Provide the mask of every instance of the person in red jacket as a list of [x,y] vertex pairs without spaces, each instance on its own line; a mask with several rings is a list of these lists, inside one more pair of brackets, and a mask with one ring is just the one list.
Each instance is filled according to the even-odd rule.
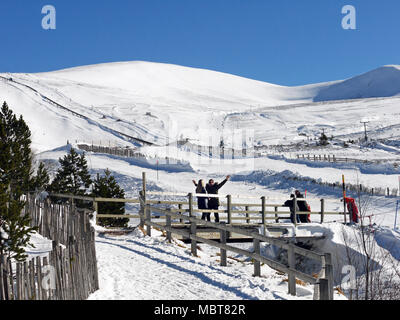
[[359,219],[359,212],[354,198],[346,197],[345,196],[345,201],[347,205],[347,208],[352,218],[352,222],[357,223],[358,223]]

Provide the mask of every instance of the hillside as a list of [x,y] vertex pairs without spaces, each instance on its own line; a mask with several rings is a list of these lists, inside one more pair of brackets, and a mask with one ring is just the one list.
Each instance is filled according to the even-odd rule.
[[381,97],[391,97],[400,95],[400,66],[388,65],[377,69],[356,77],[340,82],[333,84],[319,92],[314,99],[314,101],[327,101],[331,100],[354,99]]
[[[135,158],[88,152],[87,157],[91,176],[109,168],[128,197],[136,197],[141,187],[142,172],[146,170],[148,191],[193,192],[192,179],[216,179],[220,182],[227,175],[233,175],[220,194],[251,195],[257,202],[262,195],[281,204],[295,188],[307,193],[307,200],[313,210],[318,210],[322,198],[326,199],[326,211],[342,211],[342,190],[321,184],[338,182],[344,173],[347,182],[377,188],[397,188],[400,169],[391,163],[368,165],[361,163],[320,163],[290,158],[290,153],[302,153],[307,141],[318,137],[322,130],[335,137],[330,146],[323,148],[313,145],[312,153],[331,153],[358,158],[397,159],[400,153],[398,112],[400,85],[398,77],[399,66],[384,67],[351,79],[297,87],[284,87],[212,71],[162,64],[142,62],[126,62],[88,66],[38,74],[2,74],[0,80],[0,100],[6,100],[15,112],[23,115],[32,131],[36,160],[45,160],[53,175],[60,159],[72,145],[65,146],[68,139],[77,148],[75,141],[106,145],[140,145],[138,138],[154,144],[141,147],[140,152],[148,157],[164,158],[172,150],[161,146],[177,139],[189,138],[194,144],[218,145],[220,137],[233,129],[241,129],[252,133],[255,145],[263,151],[269,146],[284,144],[288,151],[276,151],[279,155],[266,155],[256,158],[236,159],[230,162],[184,149],[175,150],[177,157],[190,163],[179,170],[169,170],[154,164],[147,165]],[[199,259],[190,258],[185,247],[169,245],[161,238],[156,239],[143,237],[139,232],[122,237],[97,236],[96,245],[98,254],[101,289],[90,299],[134,299],[147,298],[204,299],[203,295],[208,294],[207,299],[289,299],[285,279],[267,266],[263,266],[263,278],[255,279],[251,276],[251,261],[232,263],[229,269],[218,268],[217,253],[203,244]],[[391,242],[398,243],[398,235],[393,236],[388,233],[395,222],[395,202],[398,198],[374,195],[367,212],[372,222],[383,227],[375,234],[380,247],[387,248],[391,255],[397,256],[397,251],[391,251]],[[335,225],[339,227],[343,217],[333,215],[324,221],[340,223],[319,225],[319,216],[315,215],[309,232],[322,232],[326,235],[334,235]],[[368,132],[376,141],[370,145],[356,143],[346,148],[342,147],[345,140],[363,138],[364,130],[361,119],[369,119]],[[323,243],[322,249],[336,251],[342,244],[331,237]],[[312,287],[307,285],[299,289],[297,299],[312,299]],[[150,273],[160,270],[162,275],[155,282]],[[127,205],[127,212],[137,213],[138,207]],[[139,286],[130,285],[136,280]],[[356,196],[352,191],[349,196]]]
[[[375,126],[380,128],[395,124],[393,120],[400,90],[400,72],[397,66],[382,67],[363,75],[346,80],[295,87],[280,86],[213,71],[150,62],[122,62],[80,67],[52,72],[35,74],[1,74],[0,85],[0,98],[7,101],[16,112],[23,114],[33,131],[34,145],[40,152],[63,145],[68,140],[112,142],[124,146],[128,137],[136,137],[162,146],[173,139],[188,138],[200,144],[209,145],[209,140],[201,138],[200,130],[204,130],[217,138],[227,128],[254,129],[256,144],[275,144],[293,140],[301,133],[318,135],[322,127],[332,128],[332,134],[357,134],[363,131],[358,121],[367,114],[372,113],[378,118]],[[365,101],[330,101],[364,97]],[[379,101],[366,99],[371,97],[390,97]]]

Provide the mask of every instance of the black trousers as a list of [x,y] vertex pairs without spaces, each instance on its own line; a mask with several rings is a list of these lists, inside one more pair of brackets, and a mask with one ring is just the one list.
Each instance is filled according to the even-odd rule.
[[[213,205],[209,206],[209,209],[212,210],[218,210],[219,208],[219,206],[217,205]],[[216,222],[218,223],[219,221],[219,214],[220,213],[216,212],[214,213],[215,221]]]

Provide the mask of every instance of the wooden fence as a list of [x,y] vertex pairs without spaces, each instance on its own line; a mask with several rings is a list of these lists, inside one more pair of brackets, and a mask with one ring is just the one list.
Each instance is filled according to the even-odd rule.
[[[358,184],[346,183],[345,186],[346,192],[350,191],[356,194],[356,195],[361,194],[365,194],[373,196],[398,197],[399,193],[399,188],[379,187],[369,187],[362,184]],[[321,186],[330,187],[334,189],[337,188],[341,190],[343,187],[341,182],[321,182],[315,179],[308,177],[294,176],[296,177],[290,176],[286,176],[281,179],[296,181],[301,181],[319,185]]]
[[[95,218],[139,218],[141,227],[147,226],[147,234],[151,236],[151,226],[166,231],[169,241],[173,233],[183,236],[191,240],[191,246],[192,254],[197,255],[197,242],[202,242],[217,247],[221,249],[221,265],[226,265],[226,251],[230,251],[245,255],[254,260],[254,275],[260,276],[260,265],[264,263],[288,275],[289,294],[296,295],[296,278],[300,279],[315,285],[317,296],[321,299],[333,299],[332,263],[330,254],[323,254],[301,248],[292,243],[293,239],[286,241],[241,228],[240,220],[258,227],[267,227],[269,221],[276,223],[281,219],[287,219],[291,212],[278,210],[283,204],[267,203],[268,197],[259,197],[240,195],[236,196],[228,195],[193,194],[160,192],[147,191],[146,184],[146,174],[143,172],[142,189],[138,199],[98,198],[94,197],[54,194],[49,195],[53,197],[59,197],[67,199],[73,204],[75,200],[92,201],[94,210],[98,210],[98,202],[120,202],[131,203],[140,205],[139,215],[114,215],[97,213]],[[277,246],[287,251],[288,257],[288,266],[260,255],[260,242],[266,242]],[[321,271],[317,277],[302,272],[296,269],[296,255],[313,259],[321,264]],[[220,210],[210,210],[196,209],[195,197],[213,197],[226,198],[226,202],[220,203],[227,208]],[[232,233],[249,237],[253,239],[254,247],[254,253],[225,244]],[[220,234],[220,242],[200,237],[196,234],[199,225],[210,228]],[[224,215],[221,219],[226,221],[219,223],[212,223],[196,218],[195,214],[201,212],[220,213]],[[307,214],[319,214],[321,223],[324,223],[324,216],[330,214],[343,216],[343,212],[325,212],[325,199],[320,199],[321,206],[320,211],[308,212],[294,212],[298,215]],[[172,218],[182,222],[189,221],[190,225],[189,231],[173,227]],[[159,196],[165,196],[184,197],[188,199],[183,201],[153,199]],[[256,203],[240,203],[236,198],[258,199]],[[165,223],[153,221],[155,217],[165,219]],[[304,199],[295,199],[293,201],[304,201]],[[275,209],[270,211],[269,207]]]
[[126,148],[121,147],[101,146],[81,144],[78,144],[78,148],[87,152],[101,153],[113,155],[122,157],[138,159],[149,165],[156,166],[161,166],[160,169],[167,168],[171,165],[175,166],[178,165],[185,166],[186,168],[190,167],[190,163],[186,161],[181,160],[169,157],[150,157],[143,154],[137,151],[137,149],[131,148],[126,147]]
[[[267,237],[256,232],[252,232],[239,227],[229,225],[224,222],[220,223],[213,223],[198,219],[194,215],[195,210],[193,207],[193,195],[189,194],[189,216],[184,215],[179,211],[168,208],[161,208],[150,204],[151,202],[146,199],[146,193],[143,189],[140,194],[140,201],[141,207],[140,212],[141,226],[146,226],[146,234],[151,237],[151,227],[166,231],[167,239],[171,241],[173,233],[187,238],[191,240],[191,252],[193,256],[197,256],[197,242],[204,243],[219,248],[221,257],[220,266],[227,266],[227,251],[238,253],[253,259],[254,263],[254,276],[261,276],[261,262],[277,270],[288,275],[288,292],[292,295],[296,295],[296,278],[315,285],[315,291],[314,298],[322,300],[333,300],[333,273],[331,257],[329,253],[322,254],[296,246],[291,240],[286,241],[272,237]],[[260,242],[265,242],[276,246],[287,251],[288,259],[288,265],[285,265],[280,262],[270,259],[261,255],[260,246]],[[321,271],[317,277],[305,273],[296,269],[296,255],[303,256],[321,263]],[[253,238],[253,245],[254,251],[250,252],[227,244],[228,233],[235,233]],[[220,242],[197,236],[197,227],[201,225],[207,227],[213,230],[220,233]],[[190,222],[190,227],[188,231],[174,228],[172,225],[172,219],[186,220]],[[166,218],[166,224],[156,223],[152,221],[152,213],[164,214]]]
[[399,163],[400,159],[397,158],[389,159],[365,160],[357,158],[339,157],[338,157],[334,155],[327,154],[329,155],[323,154],[324,155],[318,154],[320,155],[310,154],[297,154],[296,157],[298,159],[313,161],[318,162],[322,162],[343,163],[351,163],[372,164],[378,164],[394,162],[398,161]]
[[48,257],[38,257],[22,262],[13,262],[3,256],[0,260],[0,300],[78,300],[87,299],[89,295],[99,289],[94,230],[90,223],[88,213],[77,210],[74,206],[52,204],[48,201],[40,202],[29,196],[24,210],[30,214],[32,226],[37,226],[40,234],[45,237],[52,239],[52,250]]
[[[217,213],[221,215],[221,220],[231,225],[254,224],[265,226],[272,223],[278,223],[283,219],[290,219],[290,212],[288,208],[283,206],[283,202],[288,199],[281,198],[281,203],[272,203],[277,200],[264,196],[260,197],[245,195],[221,195],[199,194],[168,192],[155,192],[147,191],[146,184],[146,173],[142,172],[142,190],[148,204],[157,205],[166,205],[170,207],[172,212],[184,214],[189,214],[190,210],[194,213]],[[103,218],[137,218],[141,216],[137,214],[126,214],[122,215],[110,214],[103,214],[98,211],[98,202],[115,202],[135,204],[140,204],[140,198],[125,199],[111,198],[105,198],[59,194],[51,194],[50,197],[68,199],[71,204],[76,200],[91,202],[96,213],[96,220]],[[320,204],[318,210],[307,212],[295,211],[294,215],[304,215],[319,216],[320,223],[324,223],[326,216],[330,215],[339,216],[344,216],[347,212],[333,211],[326,211],[325,206],[328,199],[317,199]],[[197,207],[197,202],[193,200],[196,197],[205,197],[209,198],[214,197],[226,199],[220,202],[221,207],[225,207],[224,209],[214,210],[190,208],[190,203],[193,207]],[[175,198],[181,198],[182,200],[164,200],[154,199],[161,196],[171,196]],[[237,201],[237,199],[255,200],[258,202],[246,203]],[[309,199],[293,198],[295,202],[314,200],[316,199]],[[164,215],[158,217],[166,219]],[[179,220],[183,222],[184,218]]]
[[[223,209],[214,210],[193,208],[193,213],[218,213],[221,220],[229,224],[234,225],[252,224],[267,225],[274,223],[278,223],[282,220],[290,219],[290,211],[281,204],[268,202],[269,199],[265,196],[258,198],[258,203],[246,203],[232,200],[235,198],[231,195],[223,195],[195,194],[159,192],[146,192],[148,204],[157,205],[166,205],[172,207],[171,211],[188,215],[189,211],[189,204],[191,200],[192,204],[195,208],[197,204],[193,197],[212,197],[225,198],[226,201],[221,201],[220,204]],[[101,218],[130,219],[136,219],[140,218],[140,214],[103,214],[98,211],[98,202],[114,202],[136,204],[140,203],[139,198],[128,198],[124,199],[112,198],[103,198],[84,196],[79,196],[60,194],[51,194],[50,197],[69,199],[69,203],[73,204],[75,200],[80,200],[92,203],[94,212],[96,210],[96,221]],[[295,215],[304,215],[319,216],[320,223],[325,223],[325,217],[330,215],[337,216],[344,216],[345,212],[335,211],[326,211],[325,208],[326,199],[318,199],[320,206],[319,210],[309,212],[295,211]],[[182,200],[166,200],[150,199],[150,196],[172,196],[182,198]],[[294,198],[295,202],[308,201],[311,199],[304,199]],[[161,219],[166,219],[165,215],[156,215]]]

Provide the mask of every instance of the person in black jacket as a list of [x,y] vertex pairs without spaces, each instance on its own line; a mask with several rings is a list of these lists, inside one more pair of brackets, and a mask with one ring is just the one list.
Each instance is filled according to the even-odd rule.
[[[207,192],[205,186],[205,184],[203,180],[199,180],[199,181],[197,184],[195,180],[193,180],[193,182],[196,187],[196,194],[206,194]],[[207,198],[205,197],[197,197],[198,207],[199,210],[206,209],[208,209],[207,204]],[[200,219],[210,221],[210,213],[204,212],[202,214],[202,218]]]
[[[309,208],[307,202],[304,200],[301,200],[297,201],[300,213],[301,212],[309,212]],[[299,215],[301,224],[302,223],[306,223],[310,222],[307,214],[302,214],[300,215]],[[295,192],[297,199],[304,199],[304,196],[299,192],[301,191],[297,190]]]
[[[298,212],[299,210],[299,206],[297,202],[296,203],[296,211],[295,209],[294,202],[294,198],[295,198],[294,194],[291,194],[290,198],[292,199],[286,201],[283,205],[285,207],[289,207],[290,209],[291,214],[290,217],[292,223],[295,223],[295,211]],[[300,223],[300,219],[299,215],[296,215],[296,222],[299,223]]]
[[[210,179],[208,184],[206,186],[206,190],[208,194],[218,194],[218,190],[230,179],[230,176],[228,175],[225,180],[220,183],[216,183],[213,179]],[[220,204],[219,199],[220,198],[215,198],[213,197],[208,199],[208,209],[213,210],[218,210]],[[219,222],[219,216],[218,211],[214,213],[215,218],[215,222]]]

